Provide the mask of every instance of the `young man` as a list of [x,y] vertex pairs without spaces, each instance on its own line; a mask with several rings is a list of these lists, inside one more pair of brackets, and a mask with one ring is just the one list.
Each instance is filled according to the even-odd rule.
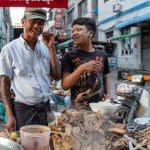
[[[60,78],[61,72],[60,74],[61,67],[60,69],[60,64],[56,56],[54,45],[54,37],[52,33],[47,32],[43,33],[44,24],[45,24],[47,13],[45,9],[35,8],[26,8],[24,14],[22,21],[22,25],[24,29],[23,33],[18,39],[14,40],[3,47],[0,56],[0,68],[1,84],[1,88],[2,98],[5,104],[6,112],[8,116],[8,120],[6,124],[6,128],[10,131],[15,130],[19,130],[21,126],[29,124],[38,124],[47,125],[47,112],[49,104],[49,99],[51,94],[50,87],[50,75],[55,79]],[[15,95],[14,102],[11,101],[11,97],[10,89],[12,89]],[[38,37],[43,34],[43,41],[39,40]]]
[[93,47],[92,42],[94,36],[96,31],[96,25],[94,21],[90,18],[82,17],[84,18],[78,18],[73,22],[72,27],[72,36],[74,43],[77,47],[76,50],[69,52],[63,57],[62,62],[62,87],[65,89],[71,89],[71,95],[73,106],[76,109],[88,109],[89,105],[88,104],[92,102],[97,102],[102,100],[104,96],[106,97],[110,97],[110,90],[108,78],[109,69],[107,57],[106,53],[102,50],[98,50]]

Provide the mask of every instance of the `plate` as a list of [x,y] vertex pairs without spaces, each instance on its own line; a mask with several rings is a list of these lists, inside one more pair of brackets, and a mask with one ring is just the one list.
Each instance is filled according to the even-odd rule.
[[22,146],[19,144],[11,140],[4,138],[0,137],[0,150],[23,150]]

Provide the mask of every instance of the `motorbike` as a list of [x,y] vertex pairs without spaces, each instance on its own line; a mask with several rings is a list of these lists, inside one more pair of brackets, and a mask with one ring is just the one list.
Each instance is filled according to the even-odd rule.
[[134,125],[134,119],[137,118],[146,117],[150,117],[150,107],[149,109],[150,104],[149,95],[148,91],[144,89],[143,84],[140,83],[143,82],[143,79],[141,75],[135,75],[131,77],[133,78],[132,79],[124,81],[124,82],[119,84],[116,89],[116,92],[117,98],[113,100],[107,100],[96,103],[90,103],[90,108],[91,106],[92,111],[97,112],[97,111],[101,111],[102,114],[107,115],[108,115],[113,122],[119,123],[123,123],[129,127],[127,128],[132,128]]
[[143,76],[141,75],[132,75],[134,76],[129,75],[131,76],[126,78],[129,79],[125,82],[118,85],[116,90],[117,98],[117,99],[113,101],[121,105],[120,106],[115,112],[115,115],[121,118],[123,123],[127,125],[129,128],[134,126],[134,119],[137,118],[146,117],[150,117],[150,107],[149,109],[150,103],[148,90],[147,92],[143,87],[144,84],[142,83],[143,81]]

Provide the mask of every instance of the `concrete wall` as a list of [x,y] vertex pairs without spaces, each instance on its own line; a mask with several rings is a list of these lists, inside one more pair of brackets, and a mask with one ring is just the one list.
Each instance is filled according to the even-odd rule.
[[[99,1],[99,5],[100,9],[98,19],[98,26],[99,36],[99,40],[105,41],[107,40],[106,35],[107,32],[109,31],[113,31],[113,36],[117,36],[121,35],[120,29],[116,29],[116,25],[121,22],[124,21],[131,19],[135,17],[144,15],[150,13],[150,2],[149,0],[108,0],[108,1],[104,3],[104,1],[100,0]],[[140,34],[137,36],[131,37],[131,47],[133,51],[134,52],[130,55],[123,55],[121,54],[122,48],[121,40],[113,40],[114,43],[116,43],[116,48],[114,54],[115,58],[116,56],[118,60],[118,67],[120,68],[129,69],[133,69],[140,70],[142,65],[141,56],[141,36]],[[130,25],[131,34],[134,33],[140,33],[141,31],[140,26],[136,25]],[[121,10],[117,12],[113,12],[113,4],[117,2],[118,1],[120,1],[119,2],[121,6]]]
[[[65,12],[64,10],[65,20],[66,24],[64,26],[64,32],[65,32],[69,35],[71,35],[71,25],[72,21],[69,25],[68,22],[68,13],[72,10],[74,10],[74,12],[72,20],[76,19],[77,18],[82,16],[79,16],[78,11],[78,6],[81,1],[82,3],[82,0],[69,0],[68,3],[68,8]],[[84,17],[91,17],[95,19],[97,22],[97,16],[94,15],[92,5],[93,0],[87,0],[87,8],[83,8],[86,10],[87,10],[87,14],[84,15]]]
[[[132,37],[131,40],[131,49],[133,50],[133,54],[132,55],[124,56],[121,55],[121,44],[119,40],[118,43],[118,48],[117,46],[118,54],[118,66],[119,68],[132,69],[137,69],[137,70],[141,69],[141,62],[142,64],[141,59],[141,37],[139,34],[138,36]],[[136,32],[140,32],[140,28],[136,27],[131,27],[131,34]]]
[[[114,17],[114,19],[110,19],[110,21],[103,24],[101,24],[101,29],[107,30],[108,29],[114,26],[119,22],[126,20],[133,17],[142,15],[149,12],[149,9],[150,7],[145,7],[135,11],[131,13],[126,13],[126,15],[122,15],[121,13],[117,12],[113,12],[113,4],[117,3],[116,2],[116,0],[107,0],[109,1],[105,2],[105,4],[103,0],[99,0],[99,7],[100,7],[98,19],[100,23],[104,21],[106,19],[111,18],[109,17]],[[120,2],[121,8],[121,12],[128,10],[132,8],[137,5],[144,4],[142,3],[150,1],[148,0],[122,0],[122,2]]]

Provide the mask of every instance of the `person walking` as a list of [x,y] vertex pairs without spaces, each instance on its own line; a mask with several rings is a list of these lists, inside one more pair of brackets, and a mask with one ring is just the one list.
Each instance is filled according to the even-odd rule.
[[[51,82],[50,80],[50,76],[55,79],[59,79],[61,75],[61,70],[60,63],[56,56],[54,45],[54,35],[49,32],[43,32],[44,25],[46,20],[47,13],[45,9],[37,8],[25,8],[24,15],[22,19],[23,32],[20,37],[12,41],[4,46],[0,54],[0,66],[1,88],[1,92],[3,101],[5,105],[8,118],[6,125],[7,131],[19,130],[21,126],[32,124],[36,124],[47,125],[47,112],[50,108],[49,102],[51,93],[50,86]],[[13,101],[11,97],[11,93],[10,88],[14,93]],[[42,33],[43,41],[38,38]]]
[[72,36],[75,47],[73,51],[66,53],[62,59],[62,87],[65,89],[71,89],[71,96],[73,107],[73,108],[78,109],[86,109],[86,110],[90,109],[89,107],[89,103],[102,101],[103,97],[107,98],[111,98],[111,95],[109,82],[108,75],[110,71],[109,68],[108,62],[107,55],[104,50],[99,50],[95,48],[94,47],[92,43],[96,30],[96,25],[95,21],[90,18],[86,17],[81,17],[73,21],[72,26]]

